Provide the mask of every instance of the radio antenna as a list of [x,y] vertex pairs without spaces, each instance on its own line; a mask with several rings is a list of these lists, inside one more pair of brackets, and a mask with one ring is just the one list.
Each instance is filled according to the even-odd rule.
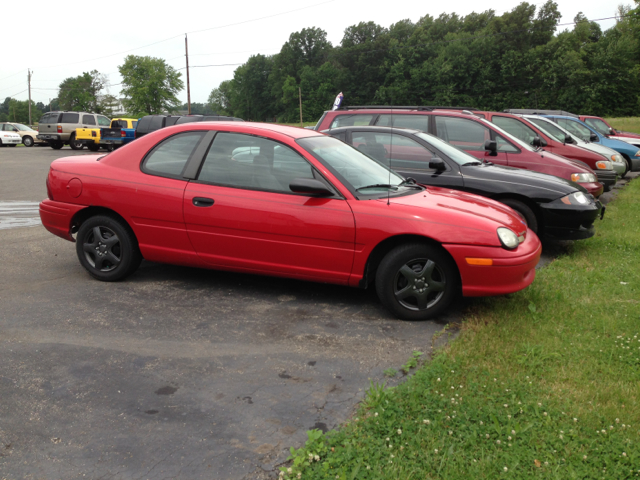
[[[390,116],[391,128],[389,152],[388,165],[389,170],[388,173],[388,185],[390,185],[391,169],[391,163],[393,143],[393,126],[394,122],[393,113],[393,99],[392,102],[391,112]],[[390,206],[390,186],[387,190],[388,194],[387,205]]]

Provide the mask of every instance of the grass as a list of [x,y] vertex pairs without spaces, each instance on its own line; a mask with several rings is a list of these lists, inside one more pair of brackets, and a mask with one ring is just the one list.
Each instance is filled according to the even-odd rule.
[[627,131],[640,134],[640,117],[625,117],[623,118],[606,118],[606,121],[617,130]]
[[[640,270],[637,263],[640,256],[640,181],[632,181],[608,207],[604,220],[598,223],[596,237],[575,243],[571,251],[538,272],[535,282],[525,290],[512,295],[479,300],[465,318],[459,338],[435,356],[430,363],[412,370],[416,373],[395,389],[373,383],[352,421],[333,432],[310,431],[306,446],[291,450],[290,463],[282,469],[281,478],[328,479],[451,479],[536,478],[547,479],[636,478],[640,473]],[[406,364],[412,368],[418,353],[414,354]]]

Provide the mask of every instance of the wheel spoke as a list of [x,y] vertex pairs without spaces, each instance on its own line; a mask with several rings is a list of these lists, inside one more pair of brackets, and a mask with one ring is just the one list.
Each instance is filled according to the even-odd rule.
[[439,292],[444,291],[446,286],[446,282],[442,282],[430,281],[429,284],[429,289],[427,289],[431,292]]
[[427,308],[428,300],[428,291],[420,294],[416,294],[417,305],[420,310],[423,310]]
[[95,269],[100,270],[102,269],[103,264],[105,257],[97,254],[93,256],[94,260]]
[[415,291],[413,290],[413,286],[414,285],[410,284],[395,293],[394,292],[395,297],[399,300],[403,300],[409,297],[414,296],[415,296]]
[[109,249],[110,250],[111,250],[113,246],[117,244],[119,241],[118,237],[114,235],[110,237],[103,240],[102,241]]
[[118,265],[119,264],[121,260],[117,257],[110,251],[105,255],[104,259],[109,261],[114,267]]
[[433,272],[436,265],[433,261],[429,260],[428,259],[422,270],[417,276],[420,277],[425,278],[429,284],[432,278]]
[[101,232],[100,227],[95,227],[93,228],[94,238],[94,242],[99,242],[106,243],[106,239],[103,237]]
[[96,254],[96,248],[97,242],[93,242],[95,243],[84,243],[83,246],[83,251],[87,253]]
[[407,280],[407,281],[411,281],[415,279],[417,276],[416,272],[413,271],[409,266],[405,264],[399,271],[399,273],[403,275]]

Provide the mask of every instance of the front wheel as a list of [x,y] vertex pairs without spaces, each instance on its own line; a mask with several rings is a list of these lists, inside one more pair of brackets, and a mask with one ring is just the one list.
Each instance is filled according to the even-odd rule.
[[537,234],[538,232],[538,223],[537,218],[534,212],[524,203],[518,200],[512,199],[501,199],[500,202],[512,208],[522,219],[525,223],[528,228]]
[[76,250],[80,262],[90,275],[101,281],[118,281],[124,279],[137,269],[142,259],[134,233],[126,223],[114,217],[105,215],[97,215],[86,220],[79,229],[76,240]]
[[31,147],[34,145],[34,141],[32,137],[28,136],[24,136],[22,139],[22,142],[25,147]]
[[376,275],[376,290],[381,303],[397,317],[404,320],[425,320],[441,314],[451,303],[459,291],[459,273],[454,261],[443,251],[439,247],[423,244],[407,244],[396,247],[384,257],[379,266]]
[[69,144],[72,150],[81,150],[84,146],[83,142],[81,141],[76,140],[75,133],[70,137],[70,139]]

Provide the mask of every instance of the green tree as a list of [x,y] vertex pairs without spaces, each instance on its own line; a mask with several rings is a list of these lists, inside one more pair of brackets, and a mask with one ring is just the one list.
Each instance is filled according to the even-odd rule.
[[70,77],[64,80],[59,86],[59,90],[58,99],[60,108],[64,110],[84,111],[102,113],[102,107],[98,99],[101,92],[107,84],[106,76],[95,70],[84,73],[76,77]]
[[221,83],[219,87],[212,90],[209,96],[207,101],[207,105],[211,111],[221,115],[229,115],[229,100],[227,96],[229,80]]
[[[6,120],[2,120],[26,124],[29,124],[29,101],[27,100],[21,101],[11,98],[8,105],[8,111],[6,115]],[[37,121],[42,114],[41,110],[37,108],[35,102],[31,101],[31,106],[32,120]]]
[[130,55],[125,58],[124,64],[118,67],[122,80],[123,87],[121,91],[124,97],[124,108],[131,114],[137,115],[150,114],[157,114],[165,112],[176,112],[180,105],[176,95],[185,87],[180,74],[172,67],[166,64],[164,59],[145,56],[145,57]]
[[246,120],[263,121],[274,120],[275,102],[269,87],[269,76],[273,68],[273,58],[258,54],[250,57],[246,63],[236,69],[233,80],[229,86],[228,98],[234,115],[238,116]]

